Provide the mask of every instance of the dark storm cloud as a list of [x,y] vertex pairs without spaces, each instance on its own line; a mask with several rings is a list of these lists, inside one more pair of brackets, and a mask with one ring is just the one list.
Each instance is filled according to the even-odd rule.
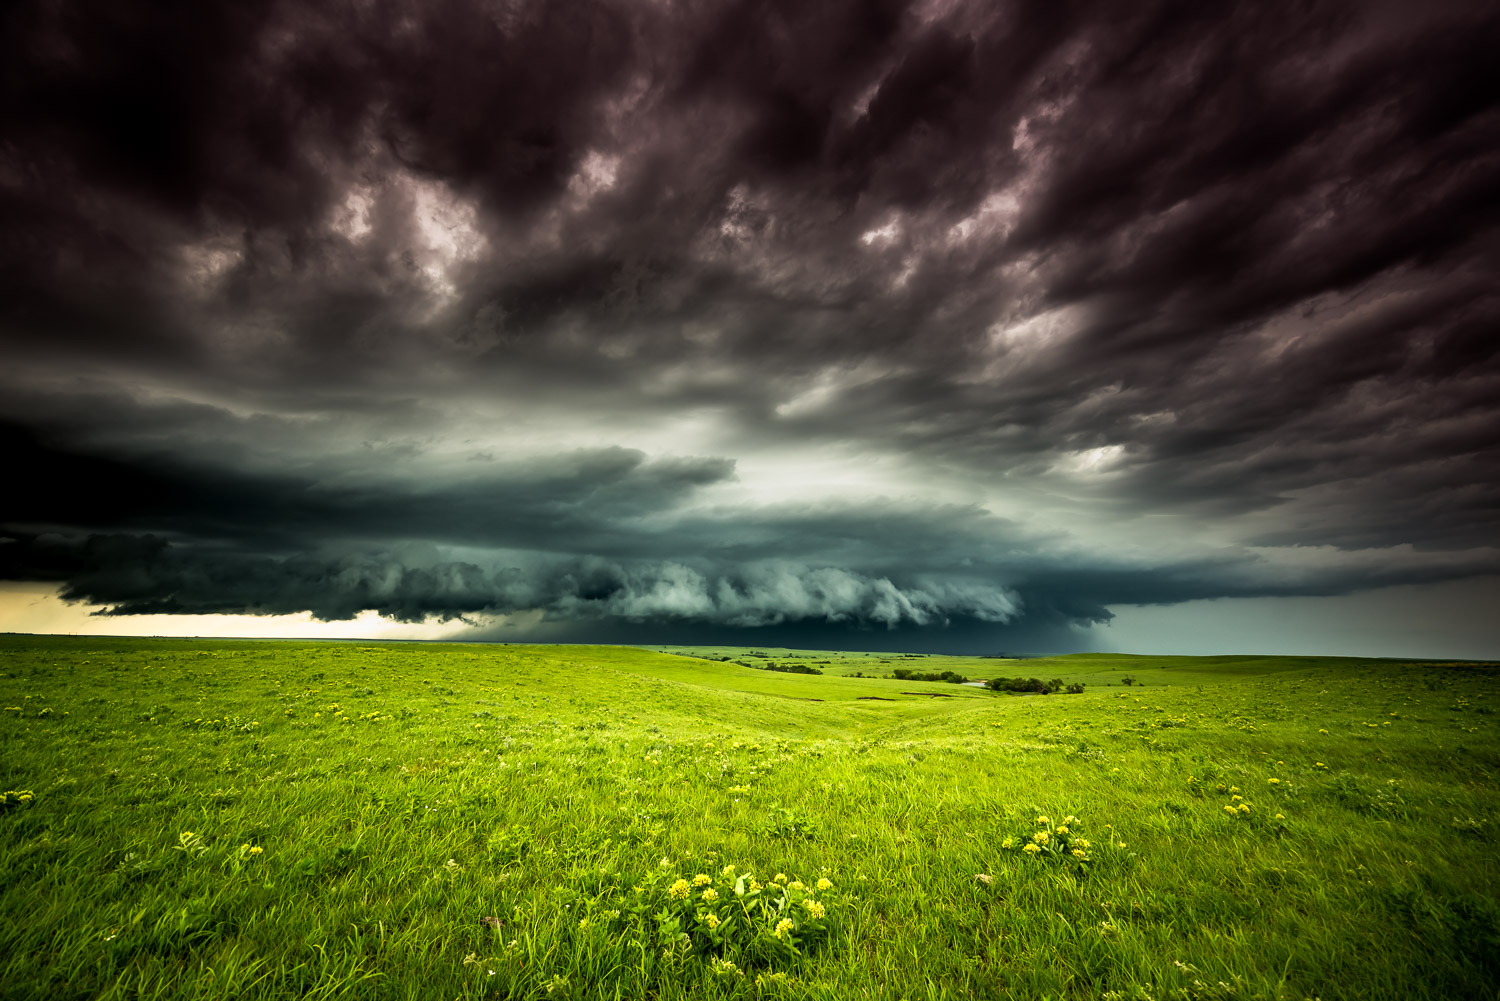
[[632,522],[673,507],[685,493],[733,476],[733,462],[720,459],[647,460],[643,453],[618,448],[556,457],[496,472],[487,470],[444,483],[408,478],[353,482],[307,476],[253,475],[233,468],[194,465],[162,456],[133,459],[56,449],[21,430],[0,427],[0,441],[25,486],[0,500],[0,524],[54,527],[128,528],[180,534],[284,551],[314,547],[327,538],[389,540],[413,538],[458,545],[558,549],[565,544],[589,550],[615,550]]
[[732,476],[732,464],[714,459],[646,462],[641,454],[615,449],[423,484],[396,477],[352,483],[252,474],[177,460],[126,458],[64,450],[11,428],[4,436],[5,450],[30,486],[0,503],[0,522],[14,527],[0,540],[0,577],[62,582],[64,598],[104,605],[109,615],[309,611],[323,619],[349,618],[368,608],[402,621],[530,612],[564,623],[696,624],[734,630],[810,623],[919,631],[961,623],[1015,625],[1031,630],[1110,621],[1109,604],[1170,603],[1198,598],[1336,594],[1353,589],[1462,576],[1484,570],[1484,560],[1430,561],[1393,569],[1355,564],[1292,573],[1245,554],[1133,561],[1090,552],[970,506],[927,507],[877,500],[767,505],[751,511],[690,504],[696,492]]
[[[1492,278],[1500,269],[1500,16],[1485,4],[584,3],[481,2],[86,6],[67,2],[10,4],[0,16],[0,406],[18,484],[3,499],[7,574],[49,577],[116,610],[311,610],[330,618],[373,606],[401,618],[538,608],[555,617],[724,623],[1102,621],[1111,603],[1317,593],[1491,571],[1500,530],[1500,300]],[[1008,522],[969,502],[720,503],[740,455],[824,445],[885,457],[991,494],[1057,499],[1123,546]],[[706,413],[720,430],[706,460],[644,455],[629,429]],[[1124,550],[1143,516],[1217,528],[1219,542],[1197,553]],[[554,450],[539,431],[580,425],[623,446]],[[522,554],[412,558],[410,544]],[[1305,570],[1294,557],[1316,546],[1333,553]]]

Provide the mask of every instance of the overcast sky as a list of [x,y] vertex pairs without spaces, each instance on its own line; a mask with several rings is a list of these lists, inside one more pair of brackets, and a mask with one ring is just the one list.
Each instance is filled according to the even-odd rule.
[[8,471],[0,502],[0,629],[402,635],[1030,652],[1096,648],[1500,657],[1500,12],[1490,3],[665,2],[567,3],[452,0],[164,5],[19,0],[0,9],[0,430]]

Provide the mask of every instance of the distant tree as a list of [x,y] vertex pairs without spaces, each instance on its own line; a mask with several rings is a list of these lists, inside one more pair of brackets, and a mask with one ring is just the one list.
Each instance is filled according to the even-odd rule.
[[1124,685],[1129,686],[1135,684],[1135,679],[1130,676],[1124,676],[1121,680]]
[[[989,679],[985,684],[988,690],[1016,693],[1026,693],[1047,694],[1053,690],[1048,683],[1036,678],[1007,678],[1002,677]],[[1056,684],[1061,685],[1059,680]]]
[[757,666],[761,670],[783,673],[818,675],[824,674],[820,669],[808,665],[800,664],[768,662],[767,664]]
[[919,672],[906,668],[895,668],[892,675],[898,680],[933,682],[945,682],[958,684],[965,683],[968,679],[964,676],[953,671],[933,672]]

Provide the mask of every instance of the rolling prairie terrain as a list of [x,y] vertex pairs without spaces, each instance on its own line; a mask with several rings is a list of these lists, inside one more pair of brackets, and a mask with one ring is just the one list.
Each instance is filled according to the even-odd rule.
[[[1500,974],[1500,742],[1495,665],[1316,658],[1075,656],[1026,660],[777,650],[97,639],[0,636],[0,982],[4,998],[939,998],[1214,999],[1495,998]],[[1082,694],[1006,695],[971,686],[885,677],[897,670],[1081,682]],[[759,670],[770,662],[815,668],[821,675]]]

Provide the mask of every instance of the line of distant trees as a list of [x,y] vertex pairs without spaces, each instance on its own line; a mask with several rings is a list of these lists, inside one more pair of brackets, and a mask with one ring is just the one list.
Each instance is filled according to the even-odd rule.
[[988,690],[1000,692],[1048,694],[1063,692],[1070,694],[1081,694],[1085,686],[1081,683],[1067,683],[1057,678],[1046,681],[1036,678],[1001,678],[989,679],[984,685]]
[[968,682],[968,678],[953,671],[933,672],[919,672],[904,668],[895,668],[892,675],[895,680],[933,682],[945,682],[959,684]]
[[804,664],[780,663],[772,661],[762,665],[743,665],[762,670],[786,673],[817,675],[824,674],[820,669]]

